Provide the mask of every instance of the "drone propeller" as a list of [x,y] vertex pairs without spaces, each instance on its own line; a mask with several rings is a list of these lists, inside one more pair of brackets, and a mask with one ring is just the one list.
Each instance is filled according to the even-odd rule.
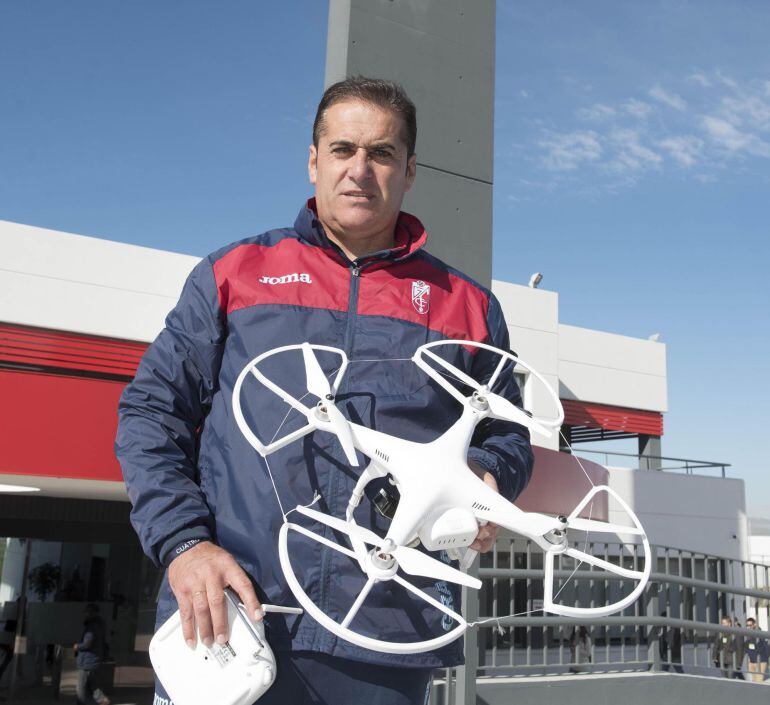
[[[396,546],[388,548],[386,552],[393,556],[405,573],[425,577],[452,582],[476,589],[481,588],[481,581],[458,570],[418,550],[405,546]],[[387,540],[380,537],[372,531],[353,522],[349,522],[306,507],[297,507],[297,511],[351,537],[355,537],[368,544],[382,548]]]
[[[426,373],[460,402],[466,404],[466,398],[456,387],[445,379],[442,372],[428,365],[423,356],[426,356],[458,380],[475,390],[474,402],[488,405],[490,414],[497,418],[517,423],[546,437],[552,437],[552,432],[547,426],[558,428],[563,420],[563,412],[559,399],[555,397],[556,406],[559,411],[559,416],[551,421],[533,418],[531,414],[516,406],[504,397],[491,391],[507,361],[521,365],[543,384],[553,397],[550,387],[537,372],[512,354],[481,343],[457,340],[446,340],[427,344],[418,348],[412,359]],[[489,350],[501,356],[500,360],[490,379],[484,385],[429,349],[448,344],[469,346]]]
[[306,372],[308,391],[316,396],[322,401],[323,407],[338,438],[348,461],[353,466],[358,466],[359,464],[356,454],[352,432],[348,421],[335,404],[335,398],[332,388],[311,347],[308,343],[302,343],[302,349]]

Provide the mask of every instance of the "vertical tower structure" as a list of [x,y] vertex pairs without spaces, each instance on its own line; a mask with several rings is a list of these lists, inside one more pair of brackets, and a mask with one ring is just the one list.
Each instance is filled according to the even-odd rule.
[[352,74],[392,79],[402,84],[416,105],[418,117],[417,156],[417,179],[402,207],[420,218],[429,232],[428,250],[487,286],[491,284],[492,240],[493,131],[495,35],[495,0],[330,0],[325,87]]

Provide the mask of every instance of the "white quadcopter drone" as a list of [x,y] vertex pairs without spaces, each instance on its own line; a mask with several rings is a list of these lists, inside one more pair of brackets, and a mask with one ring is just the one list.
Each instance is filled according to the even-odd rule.
[[[634,602],[644,590],[651,572],[650,545],[637,516],[609,486],[594,486],[569,515],[556,517],[520,510],[477,477],[468,467],[467,456],[473,432],[479,422],[488,417],[510,421],[549,437],[563,423],[563,410],[558,397],[541,375],[513,354],[485,344],[464,340],[443,340],[419,346],[411,360],[464,407],[461,416],[444,434],[429,443],[410,442],[349,421],[335,405],[335,397],[349,362],[342,349],[306,343],[275,348],[251,360],[240,374],[233,389],[233,407],[237,425],[250,444],[264,457],[316,430],[336,434],[349,464],[358,467],[357,450],[371,460],[361,474],[351,495],[344,520],[301,505],[294,510],[349,537],[351,549],[285,519],[279,535],[279,559],[288,585],[301,606],[323,626],[337,636],[359,646],[381,652],[407,654],[438,649],[459,637],[470,626],[462,616],[405,579],[398,572],[452,582],[478,590],[482,582],[414,547],[417,538],[428,551],[447,550],[452,555],[465,548],[463,564],[468,565],[476,553],[468,549],[483,524],[489,521],[534,541],[545,552],[544,612],[575,617],[602,616],[619,611]],[[375,583],[391,580],[451,617],[458,625],[437,638],[406,643],[391,642],[364,636],[350,626]],[[354,559],[368,580],[340,623],[328,616],[305,593],[295,575],[288,553],[288,534],[292,530]],[[554,557],[561,553],[639,584],[620,601],[601,607],[579,608],[556,603],[554,595]],[[241,389],[249,374],[307,419],[307,425],[265,444],[251,430],[241,408]],[[644,569],[635,571],[569,546],[566,531],[574,530],[636,536],[643,546]],[[491,390],[503,373],[512,374],[513,365],[521,365],[546,388],[558,412],[553,419],[536,418]],[[361,501],[366,485],[376,478],[389,478],[401,495],[385,537],[357,524],[352,514]],[[308,393],[318,398],[317,405],[307,406],[265,376],[258,366],[267,358],[294,350],[301,350],[305,364]],[[433,351],[444,345],[488,350],[501,358],[489,380],[481,384]],[[633,523],[627,526],[586,519],[578,516],[600,491],[612,496]],[[328,381],[314,351],[336,354],[341,360],[332,384]],[[447,374],[474,390],[468,397],[447,380]]]

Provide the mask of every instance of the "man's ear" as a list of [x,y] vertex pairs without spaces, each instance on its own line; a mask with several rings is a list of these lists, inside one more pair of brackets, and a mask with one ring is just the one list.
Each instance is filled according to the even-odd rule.
[[413,184],[416,177],[416,154],[411,155],[407,160],[406,175],[406,191],[410,190]]
[[315,145],[311,144],[309,148],[308,171],[310,183],[315,185],[316,181],[317,171],[317,150]]

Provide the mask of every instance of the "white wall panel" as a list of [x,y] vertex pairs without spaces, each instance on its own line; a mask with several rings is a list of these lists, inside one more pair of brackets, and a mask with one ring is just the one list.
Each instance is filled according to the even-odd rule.
[[187,275],[200,259],[195,257],[0,221],[0,321],[17,324],[138,341],[152,341],[161,329],[168,311],[175,305]]
[[566,325],[559,325],[560,359],[564,361],[588,363],[606,368],[625,370],[662,377],[666,377],[666,347],[663,343]]
[[169,297],[151,293],[129,292],[86,283],[51,279],[0,271],[0,320],[9,323],[136,341],[152,341],[163,327],[165,317],[177,301],[177,297]]
[[[742,479],[680,474],[672,472],[629,470],[625,468],[609,468],[609,486],[620,494],[636,512],[652,543],[729,557],[746,559],[748,550],[747,523],[745,512],[745,487]],[[622,515],[617,506],[610,502],[610,521],[620,521]]]
[[558,339],[555,333],[542,332],[526,328],[521,328],[514,326],[508,326],[511,349],[523,360],[534,367],[540,374],[558,375]]
[[554,333],[558,333],[558,293],[497,280],[492,281],[492,291],[499,300],[508,325]]
[[13,223],[0,220],[0,269],[43,277],[93,284],[108,288],[178,297],[182,283],[199,258],[186,255]]
[[658,376],[605,367],[597,365],[559,361],[560,394],[562,398],[578,400],[637,409],[663,412],[667,411],[667,397],[666,378]]

